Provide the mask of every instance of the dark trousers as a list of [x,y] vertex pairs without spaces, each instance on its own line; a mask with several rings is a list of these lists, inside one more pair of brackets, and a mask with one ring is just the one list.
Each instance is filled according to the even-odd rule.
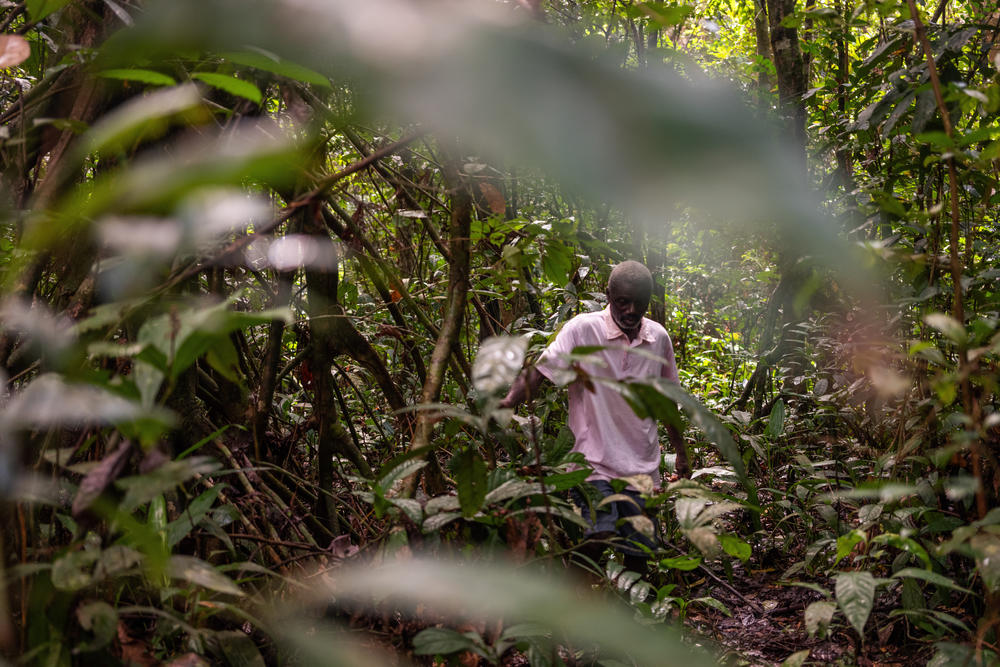
[[[627,489],[620,492],[631,500],[617,500],[598,507],[599,500],[593,504],[593,509],[585,496],[578,489],[572,489],[570,498],[581,510],[583,517],[590,525],[584,536],[590,540],[607,540],[617,538],[615,549],[623,555],[626,568],[634,571],[645,572],[647,565],[648,553],[642,547],[655,551],[656,545],[654,540],[634,527],[628,517],[643,516],[645,508],[645,501],[637,491]],[[599,493],[602,499],[615,494],[610,483],[602,480],[588,481]],[[603,550],[604,544],[598,544],[589,549],[581,551],[595,562]]]

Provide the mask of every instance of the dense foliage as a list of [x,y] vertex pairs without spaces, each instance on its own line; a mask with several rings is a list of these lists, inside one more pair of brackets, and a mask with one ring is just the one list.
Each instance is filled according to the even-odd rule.
[[[1,649],[13,660],[36,664],[612,664],[993,664],[1000,659],[1000,413],[996,412],[1000,316],[997,241],[1000,87],[1000,13],[987,2],[868,0],[569,0],[462,3],[201,0],[29,0],[0,7],[1,362],[5,391],[0,401]],[[606,563],[568,564],[583,527],[566,493],[588,488],[565,421],[565,394],[552,386],[516,415],[497,407],[509,383],[573,314],[601,308],[610,266],[628,257],[645,261],[657,281],[650,316],[667,326],[677,351],[682,387],[655,382],[617,385],[637,412],[683,428],[693,459],[691,480],[627,480],[644,492],[662,546],[648,575],[626,571],[611,551]]]

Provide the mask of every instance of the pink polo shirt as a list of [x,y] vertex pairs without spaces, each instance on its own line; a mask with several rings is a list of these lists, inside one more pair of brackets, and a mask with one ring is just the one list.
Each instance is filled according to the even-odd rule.
[[[593,468],[590,480],[604,480],[641,474],[649,475],[659,484],[660,451],[656,423],[653,419],[640,419],[618,392],[602,384],[575,381],[569,385],[569,425],[575,437],[574,451],[581,452]],[[566,323],[540,357],[536,367],[545,377],[560,386],[572,381],[574,376],[563,356],[580,346],[606,346],[603,350],[593,353],[591,358],[605,363],[581,362],[580,367],[589,375],[620,380],[663,377],[677,383],[678,375],[671,340],[662,325],[644,317],[638,335],[631,343],[614,322],[609,309],[601,311],[577,315]],[[632,354],[629,350],[641,350],[664,359],[664,363],[643,354]]]

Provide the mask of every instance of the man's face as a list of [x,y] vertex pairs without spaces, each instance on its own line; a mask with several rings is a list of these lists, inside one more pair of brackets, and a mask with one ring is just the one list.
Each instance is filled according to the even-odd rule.
[[648,307],[651,295],[649,290],[645,285],[624,281],[620,281],[608,286],[607,293],[612,319],[621,330],[632,340],[637,334],[641,326],[642,319]]

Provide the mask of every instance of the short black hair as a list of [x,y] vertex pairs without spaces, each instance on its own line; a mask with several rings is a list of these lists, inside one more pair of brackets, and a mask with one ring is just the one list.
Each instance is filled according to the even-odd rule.
[[629,284],[630,286],[643,288],[647,293],[651,293],[653,288],[653,279],[651,273],[646,266],[637,261],[631,260],[627,260],[620,263],[614,267],[610,275],[607,286],[609,290],[613,284]]

